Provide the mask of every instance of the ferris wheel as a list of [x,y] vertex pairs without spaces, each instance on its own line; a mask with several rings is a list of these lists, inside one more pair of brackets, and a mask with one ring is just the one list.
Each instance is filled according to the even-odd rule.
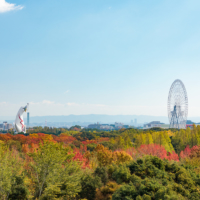
[[169,92],[168,99],[168,116],[170,124],[170,128],[186,129],[186,124],[188,112],[188,99],[186,90],[184,85],[182,81],[178,79],[176,79],[172,84]]

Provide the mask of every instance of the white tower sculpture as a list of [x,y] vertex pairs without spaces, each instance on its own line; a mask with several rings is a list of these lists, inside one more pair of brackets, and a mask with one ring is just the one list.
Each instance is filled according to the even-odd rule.
[[23,113],[26,112],[27,108],[28,110],[28,105],[29,105],[28,103],[25,107],[21,107],[18,112],[15,120],[15,132],[16,134],[22,132],[26,133],[26,126],[24,124],[23,117]]

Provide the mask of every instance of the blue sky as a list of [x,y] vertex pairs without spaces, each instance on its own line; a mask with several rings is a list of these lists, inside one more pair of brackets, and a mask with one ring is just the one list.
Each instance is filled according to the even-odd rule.
[[181,79],[185,85],[188,94],[189,108],[189,116],[200,116],[200,96],[199,92],[200,78],[200,0],[155,0],[151,1],[143,0],[139,1],[133,0],[78,0],[74,1],[64,0],[6,0],[0,0],[0,67],[1,71],[0,85],[1,89],[0,100],[0,116],[14,116],[20,106],[30,102],[30,111],[32,116],[53,115],[86,114],[126,114],[167,116],[167,99],[170,86],[175,79]]

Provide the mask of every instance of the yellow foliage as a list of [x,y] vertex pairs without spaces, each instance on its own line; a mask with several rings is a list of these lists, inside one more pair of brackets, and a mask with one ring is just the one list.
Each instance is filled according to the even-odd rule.
[[6,144],[4,142],[4,141],[0,140],[0,145]]
[[169,137],[174,136],[174,133],[170,130],[167,131]]
[[53,140],[53,139],[52,135],[48,134],[44,134],[43,136],[39,136],[37,133],[33,133],[33,134],[28,135],[33,138],[39,138],[40,137],[45,140],[50,140],[48,141],[52,140]]
[[33,133],[33,134],[28,135],[33,138],[38,138],[38,134],[37,133]]
[[95,149],[95,150],[97,153],[97,159],[99,163],[100,166],[105,166],[110,164],[114,161],[113,152],[107,148],[102,145],[99,144]]
[[109,182],[105,185],[107,186],[100,187],[102,188],[96,190],[96,196],[95,200],[112,200],[112,195],[120,186],[115,182]]
[[186,164],[196,167],[199,167],[200,165],[200,159],[196,157],[195,157],[191,159],[190,158],[186,158],[183,160],[182,161]]
[[95,149],[98,162],[100,166],[106,166],[111,164],[114,163],[118,164],[130,161],[131,159],[132,161],[132,157],[130,155],[123,151],[119,151],[113,152],[107,148],[100,144],[95,148]]
[[28,198],[30,199],[34,198],[35,188],[35,183],[31,180],[33,179],[31,179],[26,176],[24,180],[24,184],[29,188],[29,193]]
[[66,131],[62,133],[60,133],[66,136],[67,134],[67,136],[71,136],[75,135],[79,133],[79,131],[69,130],[70,131]]
[[115,158],[115,163],[118,164],[126,162],[133,160],[133,159],[130,155],[123,151],[117,151],[113,153]]

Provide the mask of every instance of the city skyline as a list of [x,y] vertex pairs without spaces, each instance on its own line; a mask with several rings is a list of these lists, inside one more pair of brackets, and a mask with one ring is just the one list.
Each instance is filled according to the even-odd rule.
[[0,24],[2,28],[0,34],[0,58],[1,76],[0,83],[1,89],[0,116],[15,116],[19,108],[30,102],[30,116],[63,115],[105,114],[112,115],[144,115],[167,116],[167,100],[170,87],[175,79],[182,80],[186,88],[188,96],[188,118],[199,116],[200,110],[198,89],[200,84],[199,76],[200,68],[199,54],[200,50],[199,33],[200,1],[157,1],[153,2],[123,1],[79,1],[75,2],[64,0],[58,1],[45,1],[16,0],[8,1],[0,0]]

